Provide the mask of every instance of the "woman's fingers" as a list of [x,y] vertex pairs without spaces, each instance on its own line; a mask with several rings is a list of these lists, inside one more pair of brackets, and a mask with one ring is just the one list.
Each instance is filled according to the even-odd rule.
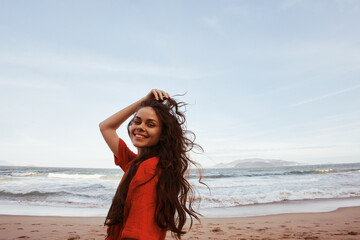
[[159,93],[161,100],[165,100],[166,98],[170,98],[170,96],[167,92],[160,90],[159,89],[160,93],[160,95]]
[[162,90],[156,89],[152,89],[152,91],[151,91],[153,95],[156,100],[160,100],[162,101],[166,98],[170,98],[170,95],[166,92]]
[[152,91],[153,95],[156,100],[159,100],[159,96],[157,92],[157,89],[152,89]]

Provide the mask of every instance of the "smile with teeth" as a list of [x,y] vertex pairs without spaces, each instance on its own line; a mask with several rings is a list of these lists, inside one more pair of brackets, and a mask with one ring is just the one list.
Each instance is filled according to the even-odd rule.
[[147,137],[142,135],[136,134],[134,134],[135,137],[140,138],[147,138]]

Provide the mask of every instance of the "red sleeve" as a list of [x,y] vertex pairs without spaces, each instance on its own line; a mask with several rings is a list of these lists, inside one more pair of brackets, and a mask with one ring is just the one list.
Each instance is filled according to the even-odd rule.
[[128,214],[121,237],[121,239],[128,238],[132,238],[142,240],[154,240],[165,239],[166,231],[162,230],[156,223],[154,215],[156,207],[156,185],[158,180],[158,176],[156,176],[151,180],[145,184],[137,188],[135,187],[149,180],[154,176],[156,167],[158,160],[157,158],[150,158],[141,164],[129,187],[130,200],[127,203],[129,207]]
[[118,156],[115,156],[114,154],[114,160],[116,165],[120,166],[124,172],[126,172],[130,164],[137,156],[137,155],[128,148],[124,141],[120,138],[119,137],[118,152]]

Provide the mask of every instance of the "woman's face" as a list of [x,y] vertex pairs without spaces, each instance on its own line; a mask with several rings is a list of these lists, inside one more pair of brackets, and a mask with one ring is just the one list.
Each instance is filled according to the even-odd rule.
[[130,129],[130,137],[132,142],[134,146],[138,148],[149,147],[157,145],[161,136],[161,123],[156,113],[153,108],[149,107],[143,107],[137,112]]

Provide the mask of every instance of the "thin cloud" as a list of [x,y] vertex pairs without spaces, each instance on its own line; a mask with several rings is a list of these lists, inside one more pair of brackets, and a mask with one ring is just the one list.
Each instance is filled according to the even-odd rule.
[[64,87],[60,85],[53,81],[50,81],[44,77],[25,76],[24,75],[14,76],[3,74],[0,73],[0,86],[11,87],[20,88],[41,89],[55,89],[59,90],[63,88]]
[[216,17],[205,17],[204,19],[203,17],[203,22],[208,26],[212,28],[218,28],[220,26],[219,21],[220,20]]
[[73,54],[64,54],[57,52],[38,52],[28,53],[24,54],[20,53],[4,53],[0,58],[0,68],[2,64],[11,65],[19,67],[24,67],[28,69],[46,69],[46,71],[59,72],[68,71],[66,72],[85,74],[132,74],[162,77],[170,77],[186,79],[199,79],[209,77],[211,74],[189,68],[172,66],[165,66],[160,64],[145,62],[132,62],[108,58],[101,56],[77,53]]
[[296,7],[304,1],[302,0],[287,0],[283,2],[280,6],[281,10],[286,10]]
[[320,96],[305,100],[292,105],[291,106],[291,107],[295,107],[310,103],[322,100],[327,98],[332,97],[348,92],[352,91],[356,89],[360,88],[360,83],[359,85],[355,85],[355,86],[344,89],[334,92],[330,93]]

